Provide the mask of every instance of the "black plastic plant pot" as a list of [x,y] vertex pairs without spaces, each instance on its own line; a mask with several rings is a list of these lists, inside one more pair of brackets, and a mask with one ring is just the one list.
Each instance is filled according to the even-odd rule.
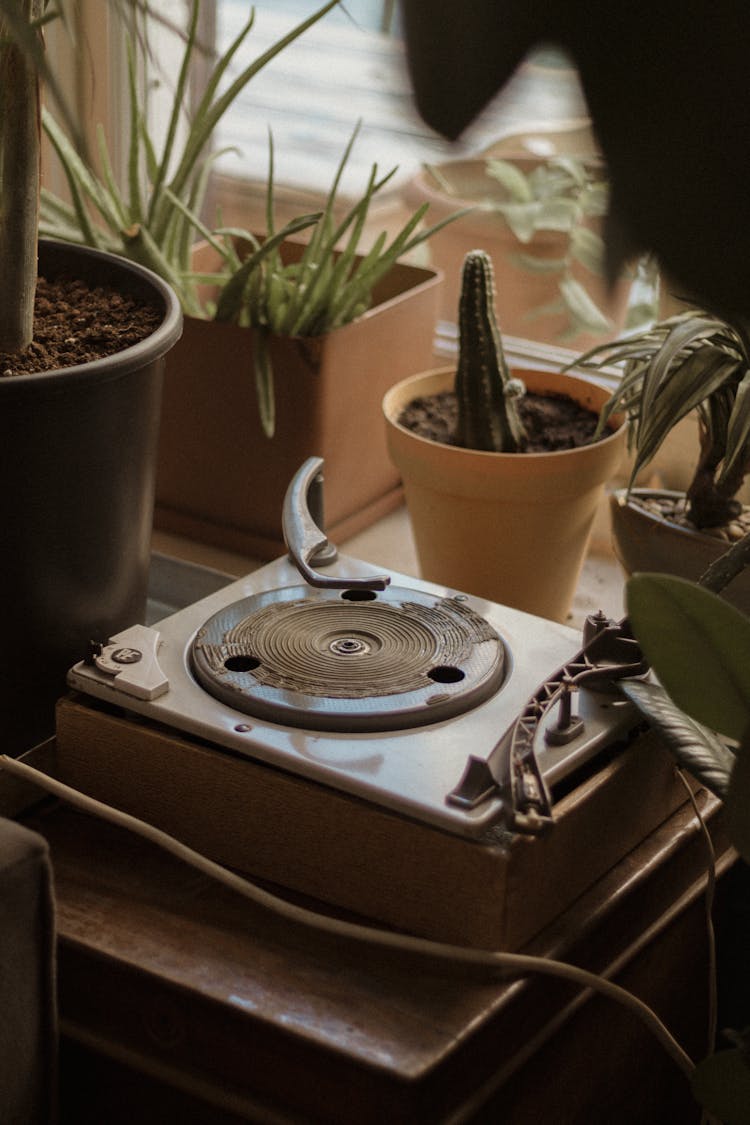
[[164,308],[161,324],[148,338],[112,357],[39,374],[0,378],[0,574],[2,605],[0,613],[0,746],[4,753],[19,754],[54,731],[54,702],[64,691],[67,668],[87,653],[89,640],[107,640],[110,635],[145,618],[164,356],[181,335],[182,315],[174,292],[155,274],[129,261],[93,250],[45,241],[39,247],[39,273],[49,277],[73,275],[93,284],[103,283],[152,301]]

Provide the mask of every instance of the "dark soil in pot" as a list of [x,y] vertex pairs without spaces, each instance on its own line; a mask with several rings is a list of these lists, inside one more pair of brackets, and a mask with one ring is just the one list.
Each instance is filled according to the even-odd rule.
[[687,515],[687,500],[684,494],[670,495],[656,492],[652,494],[631,494],[629,502],[654,516],[659,517],[686,529],[724,542],[728,545],[741,539],[750,531],[750,506],[745,506],[735,519],[715,527],[697,528]]
[[[551,452],[584,446],[592,441],[598,421],[597,414],[584,408],[567,395],[548,394],[542,395],[529,392],[521,398],[519,405],[521,417],[527,434],[527,441],[523,452]],[[455,434],[457,418],[457,403],[454,391],[446,391],[416,398],[407,406],[398,419],[401,425],[422,437],[445,444],[456,445]]]
[[102,285],[91,286],[81,279],[63,275],[50,280],[40,276],[37,283],[34,318],[34,339],[28,349],[14,353],[0,353],[0,377],[43,372],[77,365],[115,354],[143,340],[155,330],[163,319],[163,309],[153,303]]

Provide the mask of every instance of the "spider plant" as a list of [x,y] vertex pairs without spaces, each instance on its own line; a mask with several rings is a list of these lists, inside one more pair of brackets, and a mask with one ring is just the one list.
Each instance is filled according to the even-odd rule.
[[743,507],[735,497],[750,468],[750,352],[745,327],[694,309],[669,318],[640,333],[592,349],[571,366],[597,370],[605,366],[620,365],[624,374],[601,416],[600,431],[612,413],[625,412],[630,420],[629,441],[634,457],[629,487],[633,486],[637,474],[648,464],[676,424],[694,410],[698,411],[700,448],[694,473],[687,492],[687,515],[696,528],[720,526],[738,515]]
[[[604,278],[605,242],[595,225],[607,215],[609,201],[609,185],[600,165],[593,161],[558,154],[537,162],[527,172],[518,160],[488,157],[484,165],[486,175],[498,185],[495,193],[480,200],[478,210],[500,216],[519,243],[526,248],[510,256],[512,261],[527,271],[552,275],[556,278],[557,296],[554,301],[529,310],[528,318],[565,313],[568,321],[560,342],[570,341],[583,332],[601,334],[612,330],[612,321],[594,298],[582,277]],[[657,275],[651,261],[644,259],[637,267],[638,290],[645,301],[629,304],[626,328],[640,326],[653,320]],[[537,236],[547,234],[560,235],[561,254],[554,257],[536,252]],[[426,169],[446,193],[453,194],[456,190],[436,165]]]

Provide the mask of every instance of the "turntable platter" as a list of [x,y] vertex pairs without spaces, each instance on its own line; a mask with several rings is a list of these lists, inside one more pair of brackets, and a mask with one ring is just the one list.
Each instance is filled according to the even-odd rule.
[[465,596],[439,596],[400,586],[383,590],[314,590],[306,586],[276,589],[242,599],[216,612],[197,632],[191,648],[192,668],[202,688],[234,709],[265,720],[308,729],[355,732],[401,729],[437,722],[475,707],[498,690],[505,676],[505,648],[497,631],[469,607]]

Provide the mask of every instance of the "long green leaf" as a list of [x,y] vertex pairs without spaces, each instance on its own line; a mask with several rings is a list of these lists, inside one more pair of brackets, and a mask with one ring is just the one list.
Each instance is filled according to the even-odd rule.
[[43,109],[42,116],[43,127],[59,158],[68,182],[74,202],[74,207],[79,224],[87,240],[91,240],[91,245],[98,246],[97,236],[90,221],[84,201],[86,197],[92,202],[111,229],[117,230],[119,226],[118,210],[103,187],[91,173],[47,109]]
[[226,90],[209,105],[201,103],[195,117],[179,163],[170,184],[171,190],[180,197],[196,163],[223,115],[249,81],[282,51],[322,18],[338,4],[339,0],[330,0],[325,5],[295,27],[254,60],[229,86]]
[[158,164],[153,181],[148,216],[148,224],[154,226],[157,212],[161,202],[162,187],[166,180],[184,104],[184,100],[190,77],[190,66],[196,42],[200,4],[200,0],[193,0],[189,18],[184,48],[174,93],[172,110],[169,120],[161,158]]
[[748,458],[748,448],[750,444],[750,372],[746,372],[737,389],[734,403],[728,423],[726,442],[726,450],[719,479],[722,483],[734,470],[738,462],[746,462]]
[[[325,242],[318,241],[315,258],[309,253],[303,254],[301,283],[297,288],[297,300],[290,306],[288,328],[292,334],[310,334],[305,324],[304,304],[309,308],[317,297],[320,304],[333,309],[337,303],[336,295],[345,278],[348,284],[352,284],[351,271],[367,216],[372,194],[377,188],[377,169],[373,166],[364,195],[351,210],[336,230],[331,232]],[[353,226],[346,246],[339,252],[334,264],[328,269],[323,269],[323,264],[334,260],[335,248],[349,226]],[[333,200],[330,199],[331,209],[326,210],[326,215],[332,215]],[[316,233],[324,226],[322,221],[316,229]],[[335,314],[330,314],[330,321],[335,320]]]
[[675,703],[695,720],[739,742],[750,724],[750,620],[722,598],[680,578],[661,574],[643,574],[632,577],[626,586],[627,611],[633,630],[649,662]]
[[620,689],[636,706],[657,731],[681,765],[692,773],[694,777],[722,800],[726,798],[735,761],[735,756],[713,731],[692,719],[677,707],[661,685],[637,680],[626,680],[621,682]]
[[245,259],[240,267],[224,287],[217,305],[216,320],[234,320],[242,304],[242,291],[248,278],[266,256],[272,253],[283,240],[318,221],[320,213],[313,213],[293,220],[271,237],[265,240],[258,250]]
[[611,328],[611,321],[598,307],[582,285],[569,274],[561,279],[559,285],[560,291],[566,306],[577,323],[587,330],[594,332],[603,332]]
[[644,395],[638,409],[638,427],[636,437],[637,456],[633,468],[632,479],[653,457],[678,422],[689,414],[707,398],[719,391],[728,377],[732,377],[736,370],[736,361],[726,358],[723,352],[703,349],[701,353],[693,353],[679,370],[674,370],[669,378],[665,379],[654,397],[647,404]]
[[273,371],[269,349],[269,332],[260,327],[255,329],[253,355],[257,398],[261,423],[264,433],[269,438],[273,438],[275,431],[275,401]]
[[134,223],[141,224],[144,218],[144,208],[141,187],[139,128],[141,113],[133,47],[129,42],[127,52],[127,65],[130,114],[128,119],[130,123],[127,166],[129,191],[129,211]]
[[507,193],[511,201],[518,203],[525,203],[532,200],[532,190],[526,175],[514,162],[498,159],[489,159],[486,163],[486,171],[489,176],[498,182]]
[[677,324],[669,333],[653,359],[646,372],[641,393],[642,403],[641,413],[646,416],[662,382],[670,376],[673,362],[685,347],[694,342],[696,335],[704,321],[696,317],[696,321]]
[[[337,229],[334,225],[334,213],[341,179],[361,127],[359,120],[353,130],[337,166],[334,177],[328,192],[320,220],[313,231],[302,256],[301,262],[303,271],[312,266],[316,268],[325,253],[332,253],[336,244],[353,220],[353,214],[351,210]],[[374,189],[369,183],[367,190],[371,196]],[[329,248],[324,252],[323,247],[327,243]]]

